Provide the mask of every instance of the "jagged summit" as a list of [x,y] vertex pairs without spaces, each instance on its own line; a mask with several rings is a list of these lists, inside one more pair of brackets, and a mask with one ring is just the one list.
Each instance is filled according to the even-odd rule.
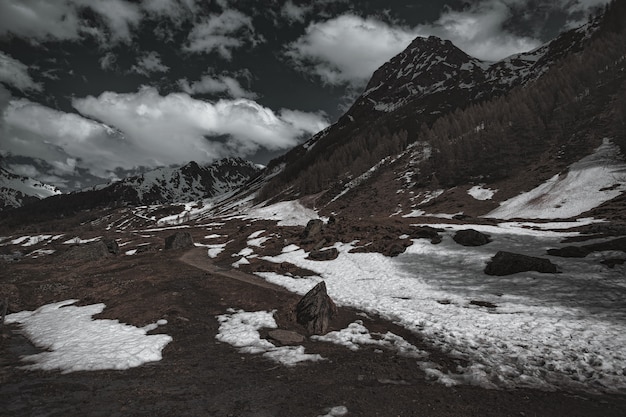
[[105,186],[96,187],[96,189],[112,194],[118,201],[122,200],[132,205],[143,204],[154,204],[186,202],[208,198],[231,191],[241,186],[260,172],[259,168],[251,162],[238,158],[226,158],[209,165],[200,165],[194,161],[180,167],[166,167],[158,168],[140,175],[129,177]]

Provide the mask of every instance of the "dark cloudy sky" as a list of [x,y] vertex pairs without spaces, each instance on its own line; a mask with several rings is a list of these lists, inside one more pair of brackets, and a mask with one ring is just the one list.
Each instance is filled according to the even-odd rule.
[[156,166],[183,164],[191,160],[204,163],[228,156],[240,156],[263,164],[335,121],[363,89],[373,71],[407,46],[417,36],[435,35],[449,40],[470,55],[490,61],[535,48],[565,30],[583,23],[589,13],[609,0],[414,0],[382,1],[212,0],[0,0],[0,164],[9,171],[43,180],[68,191]]

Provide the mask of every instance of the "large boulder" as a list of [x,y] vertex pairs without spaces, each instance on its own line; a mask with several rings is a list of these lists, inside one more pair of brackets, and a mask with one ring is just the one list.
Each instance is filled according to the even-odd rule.
[[297,322],[306,327],[307,331],[311,334],[325,334],[328,330],[330,321],[337,313],[337,308],[332,299],[328,296],[326,286],[323,280],[312,289],[300,300],[296,306],[296,314]]
[[490,236],[481,232],[477,231],[473,229],[458,230],[453,237],[453,240],[457,243],[464,246],[481,246],[491,242]]
[[112,254],[107,245],[104,241],[99,241],[95,242],[73,246],[63,255],[63,259],[72,260],[89,261],[93,261],[107,258],[112,255]]
[[172,250],[185,249],[190,248],[194,246],[193,238],[189,232],[178,232],[173,235],[168,236],[165,240],[165,250]]
[[304,230],[301,235],[301,238],[305,240],[311,240],[317,237],[322,231],[324,224],[322,220],[318,219],[312,219],[308,221],[308,222]]
[[110,253],[116,255],[120,252],[119,246],[116,240],[112,239],[103,239],[103,242],[106,246],[109,252]]
[[559,268],[548,259],[519,254],[503,251],[499,251],[490,261],[487,265],[484,271],[487,275],[503,276],[528,271],[534,271],[544,273],[557,273]]

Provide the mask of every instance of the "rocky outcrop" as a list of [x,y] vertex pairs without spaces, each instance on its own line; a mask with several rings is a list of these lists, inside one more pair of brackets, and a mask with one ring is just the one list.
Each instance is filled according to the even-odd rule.
[[458,230],[453,237],[453,240],[457,243],[464,246],[481,246],[491,242],[490,236],[481,232],[477,231],[473,229]]
[[185,249],[190,248],[194,246],[193,238],[189,232],[178,232],[173,235],[168,236],[165,240],[165,250],[172,250]]
[[63,259],[69,260],[90,261],[94,261],[107,258],[113,255],[104,240],[101,241],[73,246],[63,255]]
[[328,296],[326,286],[323,280],[307,293],[298,303],[296,307],[296,314],[297,322],[305,327],[310,334],[324,334],[328,331],[330,321],[337,313],[337,308],[332,299]]
[[548,259],[535,257],[503,251],[499,251],[490,261],[487,265],[484,271],[487,275],[504,276],[521,272],[532,271],[543,273],[557,273],[559,268]]

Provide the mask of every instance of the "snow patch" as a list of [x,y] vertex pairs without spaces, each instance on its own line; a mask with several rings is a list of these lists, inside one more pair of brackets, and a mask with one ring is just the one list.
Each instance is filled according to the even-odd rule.
[[481,184],[470,188],[467,193],[475,199],[483,201],[492,199],[497,190],[493,190],[488,188],[484,188]]
[[261,354],[265,357],[277,363],[287,366],[293,366],[301,362],[310,361],[314,362],[324,360],[319,354],[305,354],[303,346],[286,346],[278,347],[269,341],[260,337],[259,330],[265,328],[277,329],[278,327],[273,316],[274,312],[263,311],[247,312],[240,310],[229,309],[227,314],[217,316],[220,325],[216,339],[236,347],[241,353],[254,354]]
[[5,320],[7,324],[19,324],[25,336],[37,346],[48,351],[22,357],[22,361],[34,362],[24,367],[31,370],[60,370],[64,373],[110,369],[121,370],[139,366],[147,362],[162,360],[162,349],[173,339],[167,334],[147,335],[147,332],[156,328],[157,324],[139,328],[113,320],[94,320],[91,316],[101,313],[105,307],[104,303],[85,306],[73,306],[79,300],[67,300],[45,305],[34,311],[24,311],[7,315]]
[[626,166],[617,146],[605,138],[603,144],[592,154],[571,165],[567,174],[563,175],[558,174],[534,189],[501,203],[501,206],[484,216],[501,219],[522,218],[551,219],[575,217],[598,206],[604,202],[611,200],[626,191]]
[[295,200],[276,203],[268,206],[259,207],[255,207],[248,211],[242,218],[257,219],[278,220],[278,226],[305,226],[309,220],[320,218],[315,211],[305,207],[298,201]]
[[330,332],[324,335],[314,335],[310,338],[313,340],[332,343],[344,346],[351,350],[355,351],[359,350],[362,345],[371,345],[390,349],[394,349],[404,356],[420,358],[428,356],[427,352],[422,351],[409,343],[401,337],[390,332],[383,334],[376,333],[372,334],[369,331],[363,324],[362,320],[357,320],[344,329],[337,331]]

